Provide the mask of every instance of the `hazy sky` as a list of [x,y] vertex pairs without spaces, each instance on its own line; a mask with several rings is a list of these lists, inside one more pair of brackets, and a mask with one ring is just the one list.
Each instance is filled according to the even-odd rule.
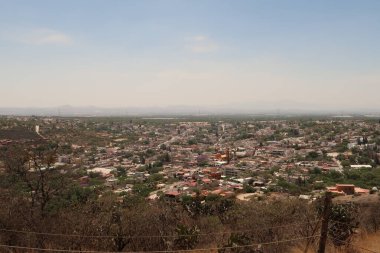
[[302,107],[306,106],[326,108],[380,108],[380,0],[194,0],[149,0],[67,0],[59,1],[45,0],[0,0],[0,107],[53,106],[68,104],[75,106],[94,105],[108,107],[188,105],[204,106],[217,105],[239,105],[276,104],[281,107],[290,105]]

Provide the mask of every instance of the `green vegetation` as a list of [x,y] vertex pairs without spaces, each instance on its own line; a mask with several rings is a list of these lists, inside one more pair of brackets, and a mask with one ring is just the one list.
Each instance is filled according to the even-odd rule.
[[323,181],[326,186],[332,186],[338,183],[343,184],[354,184],[357,186],[364,188],[369,189],[376,186],[377,188],[380,184],[380,169],[376,168],[369,169],[365,168],[360,169],[345,169],[343,173],[335,171],[331,171],[327,173],[321,173],[315,170],[311,171],[310,180],[308,180],[312,182],[319,181]]

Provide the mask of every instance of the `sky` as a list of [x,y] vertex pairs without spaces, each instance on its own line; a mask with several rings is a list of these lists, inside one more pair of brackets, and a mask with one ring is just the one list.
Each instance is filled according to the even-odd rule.
[[342,110],[380,109],[380,0],[320,0],[316,1],[294,0],[104,0],[68,0],[62,1],[40,0],[0,0],[0,107],[49,107],[62,105],[112,107],[153,107],[172,106],[223,107],[296,109],[311,108]]

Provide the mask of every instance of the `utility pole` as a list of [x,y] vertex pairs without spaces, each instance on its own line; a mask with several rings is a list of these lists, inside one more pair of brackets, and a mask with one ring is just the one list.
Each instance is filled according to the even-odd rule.
[[325,196],[323,213],[322,222],[321,232],[320,237],[318,253],[325,253],[326,244],[328,231],[328,225],[331,211],[332,201],[332,193],[330,192],[326,192]]

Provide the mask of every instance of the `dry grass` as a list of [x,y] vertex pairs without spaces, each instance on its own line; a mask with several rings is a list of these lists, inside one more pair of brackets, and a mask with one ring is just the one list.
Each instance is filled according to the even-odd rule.
[[[326,253],[368,253],[372,251],[374,252],[378,252],[380,253],[380,232],[372,234],[363,234],[355,238],[350,246],[346,247],[336,248],[332,246],[334,245],[328,245],[327,250],[326,248]],[[305,245],[302,244],[295,247],[289,252],[291,253],[305,253]],[[317,251],[317,245],[312,245],[307,252],[308,253],[316,253]]]
[[365,195],[356,196],[352,195],[338,196],[333,199],[333,202],[336,203],[342,203],[353,202],[359,204],[371,204],[376,203],[380,201],[380,196],[377,194],[367,194]]
[[[380,232],[373,234],[365,234],[361,236],[361,238],[354,244],[356,245],[363,248],[377,252],[380,252]],[[362,250],[358,252],[366,252],[368,253],[369,251]]]

